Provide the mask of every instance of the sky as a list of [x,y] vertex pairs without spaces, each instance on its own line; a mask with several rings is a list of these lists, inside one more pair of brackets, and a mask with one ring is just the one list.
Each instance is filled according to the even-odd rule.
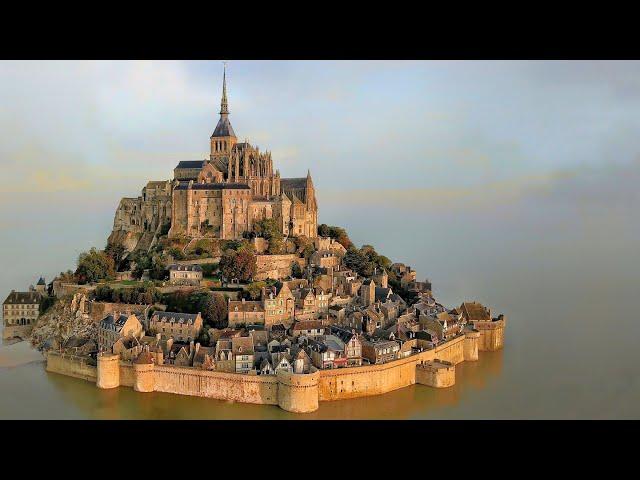
[[[570,201],[611,211],[638,199],[634,181],[640,177],[640,62],[583,61],[229,61],[227,73],[230,119],[237,135],[273,153],[274,165],[284,177],[305,175],[310,168],[318,192],[320,223],[345,224],[363,213],[378,212],[376,228],[384,229],[387,209],[401,209],[417,222],[425,208],[445,212],[480,211],[487,218],[496,213],[495,204],[513,204],[530,197]],[[169,179],[178,161],[206,158],[209,138],[218,120],[223,65],[221,61],[2,61],[0,65],[0,245],[5,274],[22,275],[26,252],[58,249],[54,259],[40,259],[49,275],[66,264],[72,269],[78,253],[92,245],[103,248],[120,197],[137,195],[148,180]],[[15,281],[5,278],[0,288]]]

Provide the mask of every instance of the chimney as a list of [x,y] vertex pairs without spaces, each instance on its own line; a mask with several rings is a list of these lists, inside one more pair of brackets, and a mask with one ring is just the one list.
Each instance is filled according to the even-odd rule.
[[161,335],[162,334],[158,333],[156,335],[156,340],[159,341],[161,340]]
[[200,346],[200,344],[198,341],[195,345],[195,353],[197,354],[199,350]]

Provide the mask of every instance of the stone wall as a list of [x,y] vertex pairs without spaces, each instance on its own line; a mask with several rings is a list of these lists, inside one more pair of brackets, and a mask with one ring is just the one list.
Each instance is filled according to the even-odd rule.
[[80,357],[68,354],[62,354],[51,351],[46,354],[46,371],[61,374],[94,382],[96,382],[97,374],[97,369],[95,364],[85,357]]
[[286,254],[284,255],[256,255],[257,270],[253,280],[260,281],[265,280],[269,278],[277,280],[287,277],[291,275],[291,266],[293,262],[298,262],[303,269],[306,264],[305,260],[296,254]]
[[155,391],[185,395],[189,395],[249,403],[278,405],[278,379],[274,376],[266,376],[246,375],[203,370],[192,368],[161,365],[154,368],[155,382]]
[[455,384],[455,366],[448,362],[437,361],[429,361],[416,365],[416,383],[436,388],[444,388],[452,386]]
[[477,322],[473,325],[480,333],[478,344],[478,351],[495,351],[503,348],[504,344],[504,338],[505,320],[503,316],[500,320],[489,322]]
[[135,314],[140,321],[144,323],[146,309],[150,306],[146,305],[121,303],[103,302],[91,301],[89,304],[88,313],[90,317],[94,322],[98,322],[107,316],[115,312],[130,312]]
[[[276,375],[247,375],[204,370],[197,368],[162,365],[137,365],[122,361],[116,355],[104,354],[98,356],[98,367],[90,365],[87,359],[51,352],[47,354],[47,370],[96,382],[99,388],[114,388],[120,386],[128,386],[142,392],[154,391],[257,404],[277,405],[286,410],[298,413],[310,412],[318,409],[318,401],[331,401],[386,393],[416,383],[418,364],[436,360],[450,362],[452,367],[465,359],[466,338],[463,334],[431,350],[385,364],[329,370],[315,370],[309,374],[292,374],[280,372]],[[446,378],[436,386],[443,386],[454,377]],[[448,370],[442,374],[449,374]]]
[[460,336],[433,349],[409,357],[384,364],[359,367],[320,371],[319,386],[319,401],[328,401],[382,394],[411,385],[416,384],[416,365],[424,361],[439,359],[450,362],[454,365],[464,361],[464,336]]

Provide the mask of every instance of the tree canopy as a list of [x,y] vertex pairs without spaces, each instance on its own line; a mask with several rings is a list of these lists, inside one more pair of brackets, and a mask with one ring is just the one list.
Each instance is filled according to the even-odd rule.
[[354,247],[354,246],[347,233],[345,229],[340,227],[333,226],[329,226],[325,224],[318,225],[318,234],[321,236],[334,238],[337,242],[341,244],[347,249]]
[[75,275],[79,283],[90,283],[105,279],[113,279],[115,276],[115,263],[112,257],[111,257],[104,252],[93,247],[87,252],[81,253],[78,260],[78,264]]
[[237,251],[231,250],[227,250],[222,256],[219,264],[221,272],[227,280],[237,279],[243,282],[247,282],[251,280],[257,271],[256,255],[249,249],[241,248]]

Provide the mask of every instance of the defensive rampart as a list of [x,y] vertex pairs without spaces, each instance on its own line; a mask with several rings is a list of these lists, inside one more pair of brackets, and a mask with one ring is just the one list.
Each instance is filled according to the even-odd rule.
[[[437,361],[450,363],[453,370],[458,363],[467,360],[475,360],[479,332],[468,332],[429,350],[384,364],[328,370],[314,370],[308,374],[296,374],[280,372],[276,375],[244,375],[168,365],[134,364],[120,360],[116,354],[98,354],[97,367],[87,358],[53,352],[47,353],[47,370],[95,382],[99,388],[131,387],[140,392],[150,392],[154,391],[257,404],[276,405],[288,411],[299,413],[311,412],[317,409],[319,401],[330,401],[382,394],[417,383],[430,384],[426,381],[417,381],[417,365]],[[430,386],[446,386],[439,379]],[[455,372],[447,370],[446,374],[455,380]]]

